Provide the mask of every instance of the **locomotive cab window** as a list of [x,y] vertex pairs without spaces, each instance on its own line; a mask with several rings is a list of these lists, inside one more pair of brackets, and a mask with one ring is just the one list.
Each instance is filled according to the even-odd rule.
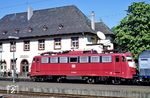
[[100,62],[100,57],[98,56],[91,56],[90,61],[94,63],[96,63]]
[[70,57],[69,60],[70,63],[77,63],[78,61],[78,57]]
[[80,59],[80,63],[88,63],[89,61],[89,57],[87,56],[81,56]]
[[68,57],[60,57],[59,60],[60,63],[68,63]]
[[47,57],[42,57],[41,59],[41,63],[49,63],[49,58]]
[[108,63],[112,62],[112,56],[102,56],[102,62],[107,63]]
[[126,60],[124,56],[122,56],[122,62],[125,62]]
[[58,57],[51,57],[50,59],[50,63],[58,63]]

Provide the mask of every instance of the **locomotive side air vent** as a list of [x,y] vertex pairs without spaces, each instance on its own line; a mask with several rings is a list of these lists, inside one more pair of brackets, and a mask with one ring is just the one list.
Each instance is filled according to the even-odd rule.
[[83,51],[84,54],[89,53],[93,54],[97,54],[98,52],[95,50],[87,50]]
[[61,54],[65,54],[70,52],[70,50],[66,50],[68,51],[56,52],[50,52],[52,51],[48,52],[46,52],[39,54],[43,56],[44,55],[52,55]]
[[44,55],[53,55],[59,53],[57,52],[53,52],[49,51],[51,52],[46,52],[39,54],[43,56]]
[[71,52],[69,51],[71,50],[68,50],[60,52],[63,54]]

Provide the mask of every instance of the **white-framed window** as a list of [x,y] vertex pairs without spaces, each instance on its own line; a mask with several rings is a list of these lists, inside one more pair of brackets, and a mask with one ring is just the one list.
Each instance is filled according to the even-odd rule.
[[59,62],[62,63],[68,63],[68,57],[59,57]]
[[112,62],[112,56],[102,56],[102,62],[107,63]]
[[74,49],[78,49],[79,47],[79,38],[77,37],[71,37],[71,48]]
[[61,38],[54,38],[54,49],[56,50],[61,49]]
[[2,44],[1,42],[0,44],[0,51],[1,53],[3,49]]
[[89,61],[89,57],[87,56],[80,56],[80,60],[79,58],[80,62],[81,63],[88,63]]
[[16,42],[10,42],[10,52],[15,52],[16,50]]
[[41,63],[49,63],[49,58],[47,57],[42,57],[41,59]]
[[38,50],[44,50],[45,48],[45,40],[38,40]]
[[58,63],[58,57],[51,57],[50,59],[50,63]]
[[100,56],[91,56],[90,58],[91,62],[96,63],[100,62]]
[[30,41],[24,41],[24,51],[30,51]]
[[15,68],[16,63],[16,59],[11,59],[11,64],[10,68],[13,69]]

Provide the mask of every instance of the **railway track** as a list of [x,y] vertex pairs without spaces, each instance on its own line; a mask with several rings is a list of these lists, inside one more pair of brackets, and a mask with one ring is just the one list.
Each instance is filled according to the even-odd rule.
[[[118,97],[123,98],[127,97],[132,98],[150,98],[150,91],[150,86],[146,86],[128,85],[112,85],[98,84],[94,84],[90,85],[85,83],[67,83],[43,82],[25,82],[27,81],[22,82],[22,81],[14,83],[11,81],[0,81],[0,89],[1,89],[0,93],[5,94],[7,95],[7,91],[6,91],[8,86],[17,86],[19,91],[20,92],[12,95],[14,96],[18,95],[19,96],[29,96],[27,97],[18,97],[21,98],[39,98],[33,96],[42,96],[42,98],[51,98],[47,96],[52,96],[52,98],[118,98]],[[99,97],[100,96],[111,96],[111,97]],[[149,96],[149,97],[143,97],[145,96]],[[11,97],[14,98],[18,98],[16,97]],[[117,97],[113,97],[112,97],[113,96],[115,96]],[[29,97],[32,96],[34,97]]]

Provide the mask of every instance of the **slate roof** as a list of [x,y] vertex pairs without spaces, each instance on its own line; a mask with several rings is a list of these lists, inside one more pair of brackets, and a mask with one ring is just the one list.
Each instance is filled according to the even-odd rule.
[[[10,14],[3,17],[0,21],[0,39],[7,39],[9,35],[10,36],[17,36],[21,38],[33,37],[42,36],[64,34],[81,33],[81,32],[97,34],[92,30],[89,24],[89,20],[76,6],[72,5],[70,6],[66,6],[53,8],[41,10],[37,10],[33,12],[33,15],[29,21],[27,19],[27,12],[18,13],[14,14]],[[47,29],[45,32],[43,29],[44,24],[47,28]],[[28,32],[29,28],[32,28],[32,32]],[[17,33],[15,33],[15,29],[19,30],[19,32]],[[109,31],[107,30],[105,31],[109,33]],[[59,27],[62,27],[60,30]],[[101,28],[103,29],[102,26]]]
[[114,35],[114,34],[108,26],[107,26],[102,22],[98,22],[96,23],[95,24],[95,29],[96,31],[100,31],[104,33],[105,34],[109,34]]

